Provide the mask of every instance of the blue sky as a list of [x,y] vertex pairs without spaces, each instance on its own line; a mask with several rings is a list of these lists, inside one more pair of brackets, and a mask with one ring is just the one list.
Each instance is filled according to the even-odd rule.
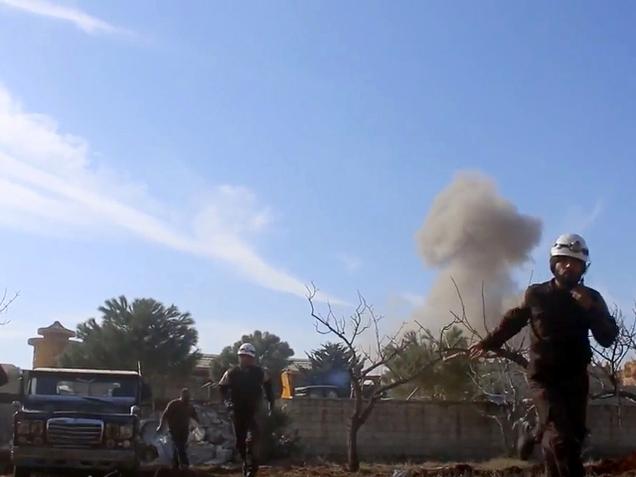
[[104,299],[119,295],[153,297],[191,312],[198,323],[203,351],[216,352],[251,329],[268,329],[290,342],[299,355],[321,342],[310,322],[302,287],[313,279],[331,300],[351,301],[359,288],[385,315],[407,318],[436,276],[419,258],[414,238],[434,197],[462,170],[479,171],[495,180],[501,193],[521,210],[543,220],[543,241],[535,251],[535,279],[547,278],[546,247],[563,230],[584,233],[592,248],[593,264],[587,283],[605,293],[607,300],[629,308],[636,295],[634,233],[636,67],[633,2],[563,2],[198,2],[0,0],[0,286],[21,293],[5,317],[12,321],[1,330],[2,361],[28,366],[31,352],[25,341],[38,327],[58,319],[70,327],[94,314]]

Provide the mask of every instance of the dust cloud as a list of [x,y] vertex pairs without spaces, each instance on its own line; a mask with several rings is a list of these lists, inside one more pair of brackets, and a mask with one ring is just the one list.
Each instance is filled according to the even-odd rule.
[[521,290],[511,277],[514,270],[529,260],[529,254],[539,241],[542,227],[539,219],[520,213],[512,203],[500,195],[493,180],[483,175],[475,173],[461,173],[456,176],[452,183],[437,195],[422,226],[416,236],[419,253],[426,265],[439,271],[423,305],[416,309],[414,318],[423,325],[432,329],[438,329],[451,320],[450,309],[458,313],[461,309],[453,280],[457,283],[466,307],[466,313],[474,327],[483,328],[483,316],[482,283],[484,288],[486,322],[490,328],[499,321],[504,310],[518,301]]

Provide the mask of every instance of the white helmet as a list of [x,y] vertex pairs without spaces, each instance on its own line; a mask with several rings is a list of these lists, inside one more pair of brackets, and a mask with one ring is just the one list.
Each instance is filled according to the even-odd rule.
[[245,343],[240,346],[240,347],[238,351],[238,356],[249,356],[255,358],[257,354],[256,349],[251,343]]
[[557,238],[551,249],[550,254],[551,257],[556,257],[565,256],[575,258],[583,261],[586,265],[589,264],[589,250],[585,241],[579,234],[563,234]]

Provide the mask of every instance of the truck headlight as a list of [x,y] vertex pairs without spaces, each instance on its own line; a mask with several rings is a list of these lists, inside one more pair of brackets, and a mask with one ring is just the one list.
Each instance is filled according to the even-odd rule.
[[131,424],[125,424],[107,423],[105,429],[105,435],[107,439],[121,440],[130,439],[133,437],[134,431],[134,426]]
[[37,436],[42,436],[44,432],[44,422],[39,420],[31,422],[30,431],[32,435]]
[[117,436],[119,428],[118,424],[111,423],[107,423],[105,426],[105,435],[107,439],[113,439]]
[[44,421],[40,420],[35,420],[24,419],[16,421],[16,434],[19,436],[43,436],[44,432]]
[[125,425],[121,425],[119,429],[119,438],[127,440],[132,438],[134,433],[134,428],[132,424],[127,424]]
[[16,431],[18,435],[26,435],[30,434],[31,430],[31,422],[26,420],[21,420],[23,421],[17,421],[16,424]]

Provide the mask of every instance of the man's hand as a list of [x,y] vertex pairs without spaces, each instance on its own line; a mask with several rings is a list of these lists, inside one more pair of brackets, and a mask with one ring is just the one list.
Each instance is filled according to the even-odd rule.
[[480,343],[476,343],[469,348],[469,358],[472,359],[477,359],[484,358],[487,354],[487,350],[484,349],[482,344]]
[[589,292],[586,288],[580,285],[578,285],[570,291],[570,294],[579,305],[586,310],[589,310],[594,305],[594,301]]

